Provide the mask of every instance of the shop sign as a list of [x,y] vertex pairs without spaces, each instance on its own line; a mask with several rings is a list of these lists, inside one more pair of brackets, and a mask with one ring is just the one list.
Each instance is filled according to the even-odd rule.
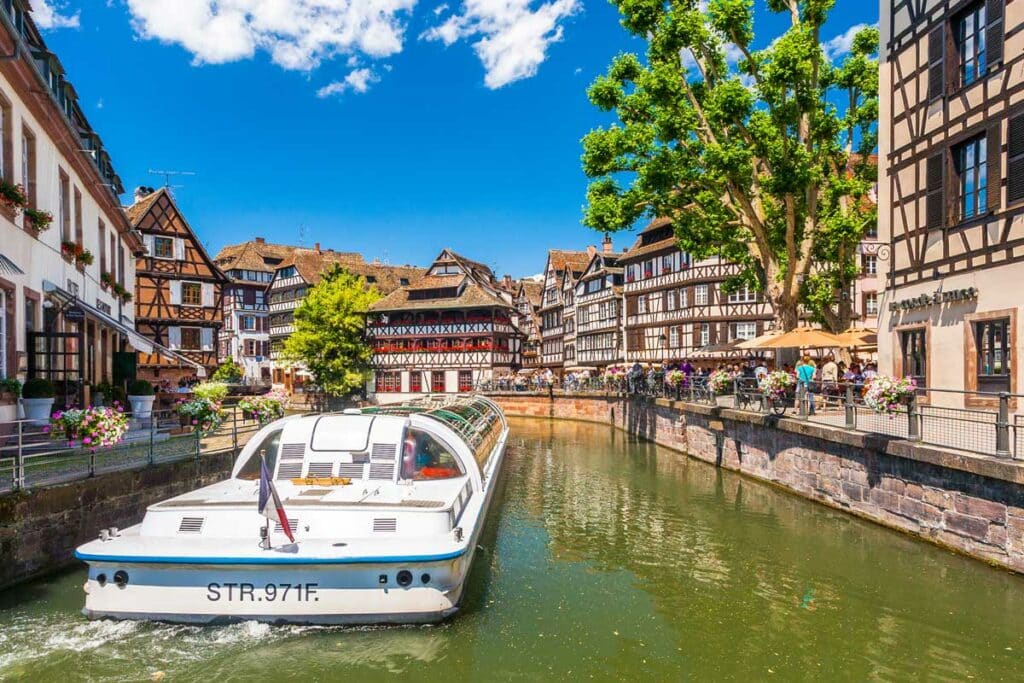
[[973,286],[968,288],[947,290],[937,290],[931,294],[923,294],[919,296],[891,302],[889,306],[890,312],[913,310],[938,305],[967,301],[976,299],[979,294],[979,290]]
[[72,306],[64,311],[64,318],[66,322],[73,323],[82,323],[85,319],[85,310],[78,306]]

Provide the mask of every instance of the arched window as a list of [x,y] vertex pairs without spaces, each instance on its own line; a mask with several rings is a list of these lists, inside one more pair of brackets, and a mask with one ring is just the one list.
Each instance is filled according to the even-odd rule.
[[464,474],[459,462],[449,447],[432,435],[420,429],[410,428],[407,432],[403,447],[401,478],[409,480],[430,480],[455,478]]

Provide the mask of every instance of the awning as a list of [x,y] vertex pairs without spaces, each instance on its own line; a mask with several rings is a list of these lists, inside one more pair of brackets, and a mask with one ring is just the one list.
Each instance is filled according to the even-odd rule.
[[168,359],[194,368],[198,377],[206,377],[205,367],[179,353],[151,340],[125,325],[108,314],[69,293],[48,280],[43,280],[43,291],[61,302],[77,305],[102,324],[115,330],[126,337],[130,345],[137,351],[149,354],[156,353]]
[[24,271],[19,268],[16,264],[7,257],[1,254],[0,255],[0,273],[8,275],[19,275],[24,274]]

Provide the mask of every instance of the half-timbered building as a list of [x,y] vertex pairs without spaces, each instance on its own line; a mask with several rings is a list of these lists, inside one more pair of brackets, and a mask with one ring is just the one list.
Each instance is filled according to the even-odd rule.
[[[574,320],[573,297],[573,286],[577,278],[582,274],[595,250],[592,248],[587,251],[576,251],[556,249],[549,250],[544,272],[542,300],[539,312],[541,323],[541,367],[560,373],[566,361],[565,337],[566,331],[565,322],[566,314]],[[569,352],[569,362],[573,361],[574,346]],[[574,337],[574,329],[569,336]]]
[[539,311],[543,293],[543,283],[533,279],[522,279],[517,282],[513,302],[517,315],[514,322],[524,336],[522,342],[521,363],[522,367],[533,370],[541,367],[541,336]]
[[210,257],[179,209],[168,189],[139,188],[135,195],[135,202],[125,210],[133,227],[142,235],[146,251],[136,258],[135,319],[137,331],[157,344],[177,352],[172,356],[155,351],[138,353],[137,376],[156,382],[166,381],[175,385],[182,377],[211,375],[218,363],[217,338],[223,322],[222,290],[228,279]]
[[739,273],[739,267],[715,257],[696,262],[677,246],[670,219],[657,219],[640,232],[633,246],[617,260],[624,273],[623,289],[625,302],[625,358],[627,362],[659,362],[679,360],[693,356],[694,352],[710,347],[723,348],[731,342],[748,339],[763,333],[772,319],[771,309],[759,292],[745,288],[727,294],[723,289],[724,282]]
[[[1021,306],[1020,282],[1024,282],[1024,3],[1017,0],[894,0],[882,7],[880,94],[880,233],[889,248],[886,297],[881,308],[879,348],[883,372],[914,376],[922,386],[978,392],[1020,392]],[[952,406],[994,404],[994,395],[922,393],[922,400]]]
[[[589,264],[575,285],[575,367],[602,369],[612,364],[620,364],[624,359],[623,353],[622,304],[621,296],[624,279],[623,268],[618,264],[622,254],[603,251],[593,255]],[[573,365],[567,364],[567,369],[573,369]]]
[[230,280],[223,290],[224,322],[219,338],[219,354],[222,360],[230,357],[243,368],[245,382],[252,384],[271,383],[269,306],[267,300],[267,289],[278,266],[291,255],[296,247],[268,243],[260,236],[250,241],[224,247],[213,260]]
[[374,350],[373,360],[374,372],[369,389],[379,401],[389,402],[427,393],[469,392],[480,382],[518,370],[523,334],[512,324],[515,311],[512,294],[496,280],[491,269],[445,248],[424,274],[375,303],[367,318],[366,335]]
[[341,252],[330,249],[321,249],[318,243],[312,248],[294,248],[289,257],[278,265],[268,289],[267,297],[270,309],[270,350],[273,363],[273,382],[293,394],[302,394],[313,379],[300,364],[281,362],[280,355],[285,341],[294,330],[294,313],[305,298],[310,288],[319,283],[325,273],[338,266],[355,275],[363,277],[368,285],[376,288],[385,296],[410,283],[424,272],[422,268],[405,265],[400,266],[385,264],[378,261],[366,262],[360,254],[352,252]]

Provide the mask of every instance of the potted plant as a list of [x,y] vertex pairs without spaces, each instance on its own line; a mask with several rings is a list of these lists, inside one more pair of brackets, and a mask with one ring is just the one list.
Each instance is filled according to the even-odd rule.
[[55,398],[55,389],[52,382],[44,378],[29,378],[22,387],[22,403],[26,419],[30,420],[33,425],[42,426],[47,424]]
[[101,286],[105,289],[112,289],[116,283],[113,274],[107,271],[103,271],[101,274],[100,279]]
[[23,212],[25,219],[29,226],[37,233],[47,230],[53,222],[53,215],[49,212],[36,209],[24,208]]
[[114,388],[108,381],[104,380],[92,386],[92,401],[93,405],[102,406],[114,400]]
[[206,398],[194,398],[190,400],[180,399],[176,408],[182,427],[191,426],[197,431],[205,435],[215,432],[223,422],[224,418],[220,403]]
[[152,415],[152,407],[155,400],[155,392],[152,384],[146,380],[136,379],[129,383],[128,388],[128,394],[127,398],[130,405],[133,417],[140,419],[150,418]]
[[15,403],[21,393],[21,382],[16,378],[13,377],[9,378],[0,379],[0,405]]
[[73,241],[61,241],[61,255],[68,261],[73,261],[80,251],[80,249],[77,243]]
[[92,407],[84,409],[69,409],[53,413],[51,425],[51,437],[56,438],[62,437],[66,439],[69,447],[73,447],[78,439],[82,446],[95,452],[96,448],[113,446],[120,442],[129,429],[128,419],[117,405],[113,407]]
[[76,264],[78,264],[86,266],[91,265],[94,261],[94,255],[89,251],[85,249],[80,249],[75,256]]
[[10,183],[0,179],[0,204],[10,209],[20,209],[27,205],[27,197],[22,185]]

